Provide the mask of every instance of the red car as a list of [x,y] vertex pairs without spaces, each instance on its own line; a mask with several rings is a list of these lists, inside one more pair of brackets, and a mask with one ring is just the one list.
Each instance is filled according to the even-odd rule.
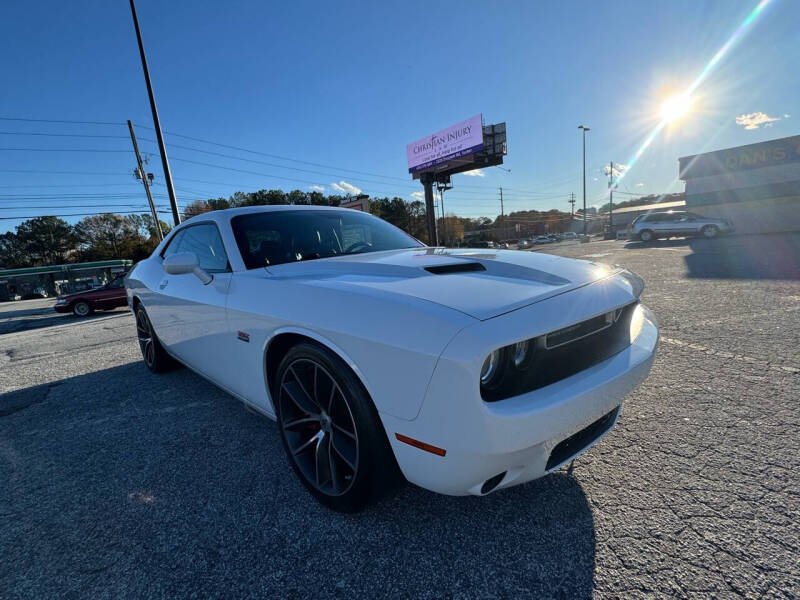
[[124,281],[124,275],[119,275],[103,287],[58,297],[53,310],[61,313],[72,312],[77,316],[84,317],[89,315],[95,310],[106,310],[128,305]]

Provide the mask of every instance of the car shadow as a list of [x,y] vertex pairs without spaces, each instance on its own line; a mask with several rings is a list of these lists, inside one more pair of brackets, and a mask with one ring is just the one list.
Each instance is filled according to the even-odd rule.
[[111,581],[118,594],[137,598],[146,595],[225,597],[526,597],[589,598],[593,593],[595,562],[595,528],[591,509],[578,478],[561,472],[481,498],[440,496],[410,485],[358,515],[339,514],[322,507],[305,491],[288,464],[274,423],[243,409],[241,403],[184,368],[156,377],[138,361],[0,395],[0,514],[0,552],[8,568],[0,568],[0,587],[12,595],[43,596],[57,587],[65,594],[86,597],[102,595]]
[[689,245],[693,238],[683,237],[677,238],[662,238],[647,242],[643,242],[639,240],[629,240],[622,246],[626,249],[646,249],[662,247],[666,248],[679,247],[684,247]]
[[742,235],[730,236],[712,240],[700,239],[690,239],[689,245],[693,253],[684,257],[688,271],[688,277],[695,278],[758,279],[800,280],[800,233],[776,233],[774,234]]

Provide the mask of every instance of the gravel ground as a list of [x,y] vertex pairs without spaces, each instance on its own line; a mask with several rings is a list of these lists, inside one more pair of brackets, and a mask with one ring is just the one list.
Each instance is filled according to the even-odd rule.
[[563,472],[483,498],[449,498],[409,486],[361,515],[343,516],[319,507],[295,479],[284,456],[274,424],[243,409],[240,403],[185,369],[154,377],[140,363],[131,314],[119,310],[85,322],[68,317],[18,315],[21,305],[2,307],[0,344],[0,598],[236,597],[563,598],[793,598],[800,595],[800,421],[797,400],[800,395],[800,236],[763,236],[705,241],[662,241],[650,246],[615,241],[547,247],[544,251],[628,266],[648,281],[644,299],[660,319],[663,338],[652,376],[627,402],[616,430],[576,462],[572,475]]

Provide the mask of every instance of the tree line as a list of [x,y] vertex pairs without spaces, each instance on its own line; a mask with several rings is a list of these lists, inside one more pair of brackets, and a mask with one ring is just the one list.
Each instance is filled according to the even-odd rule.
[[[14,268],[111,259],[130,259],[136,261],[148,256],[159,243],[152,217],[148,214],[127,214],[106,213],[85,217],[73,225],[56,216],[43,216],[24,221],[12,232],[0,234],[0,268]],[[483,217],[471,218],[448,214],[436,220],[441,244],[453,246],[464,245],[466,237],[475,240],[501,240],[516,239],[548,231],[552,233],[566,230],[570,220],[569,214],[556,210],[545,211],[523,210],[494,218]],[[237,192],[227,198],[223,197],[193,201],[184,208],[185,219],[215,210],[238,207],[265,205],[304,205],[339,206],[353,198],[340,195],[326,195],[318,191],[262,190],[252,192]],[[404,230],[424,243],[428,243],[425,203],[419,200],[408,201],[399,197],[370,198],[369,209],[371,213]],[[171,227],[159,220],[165,235]]]

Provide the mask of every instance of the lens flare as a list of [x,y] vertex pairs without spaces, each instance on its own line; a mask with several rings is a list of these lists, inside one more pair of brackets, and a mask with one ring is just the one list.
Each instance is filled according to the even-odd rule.
[[[684,102],[689,101],[696,90],[734,45],[740,40],[759,15],[772,0],[761,0],[739,26],[725,43],[704,67],[684,92],[677,96],[685,99],[670,106],[670,115],[674,114],[674,109],[680,107]],[[671,122],[662,111],[661,118],[654,128],[646,137],[631,159],[627,161],[628,168],[618,178],[615,187],[631,172],[633,166],[664,128]]]

